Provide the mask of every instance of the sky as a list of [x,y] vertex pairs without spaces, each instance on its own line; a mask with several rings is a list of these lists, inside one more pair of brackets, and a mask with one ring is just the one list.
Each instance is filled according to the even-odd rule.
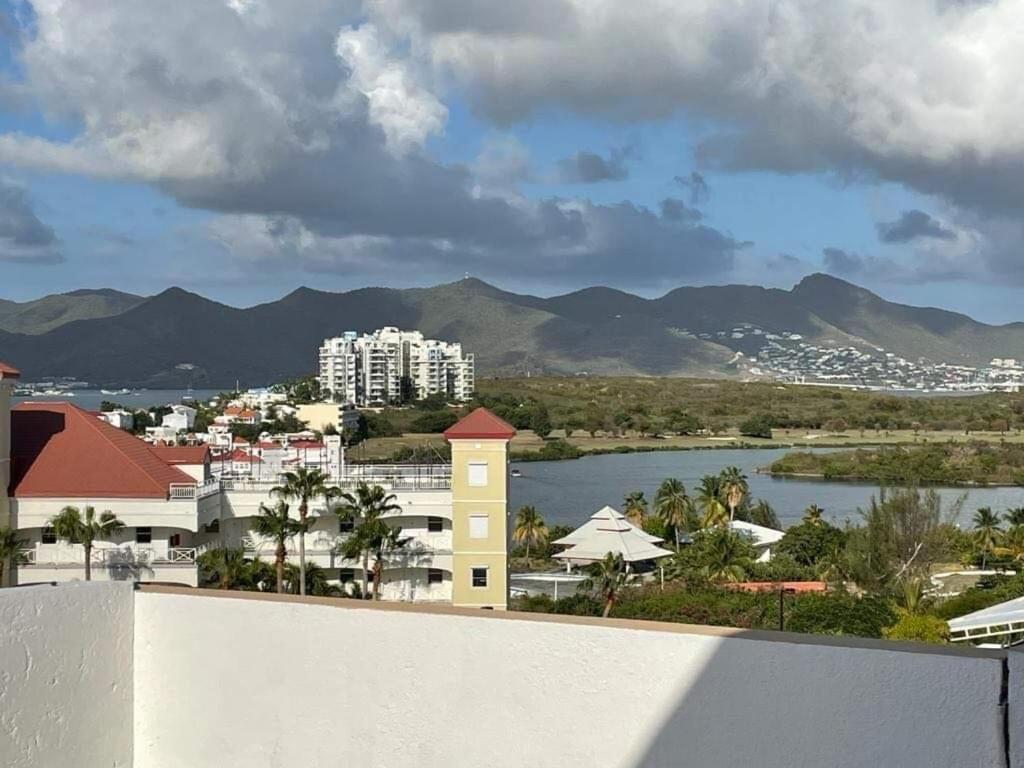
[[788,288],[808,274],[827,271],[897,301],[955,309],[992,323],[1024,320],[1016,300],[1024,281],[1021,250],[1024,203],[1024,91],[1018,75],[1024,65],[1024,5],[1014,0],[689,0],[526,0],[498,4],[488,0],[175,0],[173,14],[157,0],[0,0],[0,298],[23,300],[84,287],[108,287],[149,295],[175,285],[239,307],[272,300],[303,284],[323,290],[431,285],[472,275],[512,290],[550,295],[600,283],[654,297],[680,285],[749,283]]

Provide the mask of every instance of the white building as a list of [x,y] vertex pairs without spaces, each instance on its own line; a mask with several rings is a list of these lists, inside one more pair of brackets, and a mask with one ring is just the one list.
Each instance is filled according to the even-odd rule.
[[120,409],[116,409],[111,411],[101,412],[99,418],[119,429],[130,431],[134,425],[134,414],[126,410]]
[[181,404],[175,404],[171,406],[172,412],[164,415],[161,422],[163,426],[170,427],[179,431],[187,431],[193,429],[197,413],[197,409]]
[[[322,390],[331,392],[335,400],[358,405],[380,405],[399,401],[407,394],[418,399],[440,393],[456,401],[469,400],[475,387],[474,355],[463,352],[461,344],[427,339],[419,331],[402,331],[393,327],[386,327],[371,334],[358,335],[353,332],[325,340],[319,351],[319,382]],[[407,382],[408,393],[403,392],[403,382]]]

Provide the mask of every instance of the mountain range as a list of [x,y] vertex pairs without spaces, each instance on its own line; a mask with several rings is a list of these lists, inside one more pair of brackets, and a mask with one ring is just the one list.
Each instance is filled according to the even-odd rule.
[[472,278],[429,288],[404,289],[364,288],[336,294],[301,287],[277,301],[242,309],[228,306],[175,287],[148,298],[108,290],[82,290],[23,303],[0,301],[0,358],[20,368],[27,382],[65,375],[101,385],[221,387],[235,384],[259,385],[313,372],[321,339],[349,330],[368,331],[387,325],[420,330],[430,337],[460,342],[476,356],[478,375],[558,374],[736,376],[744,373],[742,354],[753,354],[764,338],[748,334],[736,339],[728,331],[744,323],[769,333],[800,334],[808,343],[882,349],[909,359],[983,366],[995,357],[1024,357],[1024,324],[986,325],[959,313],[892,303],[865,289],[831,276],[815,273],[788,290],[736,285],[679,288],[652,300],[607,287],[595,287],[548,298],[512,293]]

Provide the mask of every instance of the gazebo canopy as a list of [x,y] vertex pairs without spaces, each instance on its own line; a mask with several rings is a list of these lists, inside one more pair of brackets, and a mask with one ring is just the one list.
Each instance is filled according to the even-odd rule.
[[609,506],[605,506],[591,516],[589,520],[571,533],[550,543],[558,545],[573,546],[589,539],[602,524],[614,521],[623,522],[635,530],[641,539],[651,544],[662,543],[662,539],[647,533],[632,523],[619,511]]
[[602,560],[610,553],[622,556],[625,561],[630,563],[661,558],[674,554],[672,551],[658,547],[646,538],[646,534],[641,531],[624,519],[612,519],[599,521],[586,538],[563,552],[555,554],[553,557],[563,560],[581,562],[594,562]]

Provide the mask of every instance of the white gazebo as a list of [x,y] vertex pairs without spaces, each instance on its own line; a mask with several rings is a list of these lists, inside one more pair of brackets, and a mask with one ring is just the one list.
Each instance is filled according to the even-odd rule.
[[574,546],[589,539],[602,525],[614,521],[623,522],[630,527],[645,541],[652,544],[662,543],[663,539],[649,534],[639,527],[632,523],[619,511],[609,506],[605,506],[591,516],[587,522],[569,534],[550,543],[565,546]]
[[[598,521],[590,529],[587,535],[568,549],[552,556],[568,563],[591,563],[603,560],[607,554],[621,555],[626,564],[649,560],[654,560],[674,555],[672,551],[656,546],[651,537],[616,513],[607,519]],[[594,522],[593,518],[583,528],[590,526]],[[656,543],[662,541],[655,538]]]

